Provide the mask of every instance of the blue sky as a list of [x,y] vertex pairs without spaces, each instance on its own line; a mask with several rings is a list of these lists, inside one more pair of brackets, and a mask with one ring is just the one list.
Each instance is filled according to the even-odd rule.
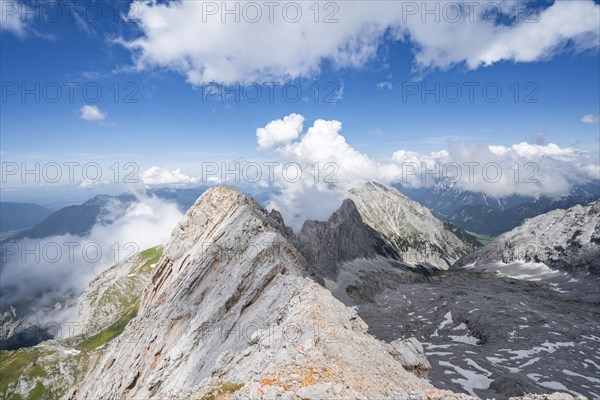
[[[208,77],[190,78],[190,71],[201,71],[215,59],[201,59],[198,66],[176,67],[182,59],[195,57],[189,46],[180,50],[180,59],[161,62],[160,45],[151,39],[156,34],[141,24],[150,21],[150,14],[126,22],[114,13],[114,3],[99,1],[86,13],[75,9],[83,23],[77,23],[64,3],[56,3],[63,13],[56,24],[49,22],[31,2],[10,2],[20,12],[28,6],[41,22],[21,17],[19,28],[3,24],[1,43],[2,99],[2,159],[12,161],[94,159],[134,160],[144,169],[153,166],[185,169],[192,162],[266,157],[257,151],[256,129],[292,113],[304,115],[306,128],[316,119],[337,120],[343,123],[341,134],[354,149],[374,159],[389,159],[398,149],[423,153],[442,150],[453,140],[508,146],[525,141],[542,145],[552,142],[563,148],[569,147],[598,152],[599,124],[593,120],[599,113],[600,63],[597,28],[564,33],[562,38],[554,38],[550,17],[533,37],[549,38],[550,44],[535,56],[535,40],[514,41],[505,56],[492,42],[486,52],[493,53],[491,65],[473,65],[479,55],[455,48],[449,62],[437,38],[424,37],[419,28],[408,24],[400,34],[392,23],[363,46],[375,49],[363,57],[358,50],[348,53],[361,61],[346,61],[348,54],[304,53],[300,59],[316,58],[309,72],[292,70],[294,54],[286,65],[276,60],[259,65],[264,77],[242,68],[222,81],[258,82],[261,86],[272,78],[301,87],[304,97],[296,102],[286,101],[280,88],[274,89],[274,101],[269,101],[264,86],[261,100],[253,104],[244,97],[238,102],[230,96],[224,102],[216,94],[203,98]],[[525,24],[509,19],[486,24],[516,30]],[[30,94],[22,101],[22,86],[33,88],[40,84],[40,103]],[[556,5],[551,2],[528,3],[528,7],[542,14]],[[97,102],[83,97],[82,86],[87,85],[93,98],[96,86],[103,91]],[[146,37],[145,53],[122,44]],[[360,22],[353,19],[347,31],[365,38]],[[432,89],[440,87],[440,102],[436,102],[433,93],[421,99],[421,88]],[[56,104],[43,95],[44,86],[52,98],[57,84],[63,90]],[[503,92],[496,103],[485,99],[484,86],[494,98],[498,86]],[[81,108],[94,105],[98,114],[83,119]],[[241,38],[216,38],[217,46],[225,47]],[[473,101],[468,101],[468,85],[476,84]],[[591,2],[575,1],[588,4],[596,15],[600,6]],[[102,17],[95,21],[96,4],[102,6]],[[3,19],[14,18],[14,7],[2,15]],[[67,85],[78,82],[71,100]],[[454,103],[455,87],[460,87],[463,93]],[[231,57],[235,58],[240,49],[232,44]],[[129,2],[120,2],[121,11],[129,10]],[[591,114],[591,123],[582,122],[582,116]],[[209,42],[208,35],[196,38],[198,42]],[[567,18],[581,18],[574,9]],[[220,85],[235,91],[236,84]],[[315,85],[321,91],[315,102]],[[259,46],[249,39],[248,46]],[[342,18],[335,26],[344,25]]]

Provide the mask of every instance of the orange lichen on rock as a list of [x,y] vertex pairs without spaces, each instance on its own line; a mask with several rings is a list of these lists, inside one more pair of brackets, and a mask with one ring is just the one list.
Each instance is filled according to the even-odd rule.
[[333,382],[334,374],[327,368],[310,367],[302,369],[295,369],[282,372],[271,373],[257,381],[266,386],[280,386],[287,390],[292,390],[313,385],[317,383],[329,382]]

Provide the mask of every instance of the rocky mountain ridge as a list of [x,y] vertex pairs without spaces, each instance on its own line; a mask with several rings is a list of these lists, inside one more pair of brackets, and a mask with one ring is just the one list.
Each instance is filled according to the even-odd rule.
[[[119,265],[97,279],[82,298],[82,324],[96,313],[103,326],[114,323],[111,313],[130,310],[100,301],[111,288],[144,288],[137,304],[135,317],[118,328],[111,340],[101,341],[103,330],[91,337],[64,342],[52,341],[1,356],[11,366],[28,354],[43,351],[45,355],[27,363],[22,377],[8,383],[9,392],[0,380],[2,394],[19,392],[26,395],[40,384],[55,388],[67,384],[71,389],[56,397],[71,399],[157,398],[182,399],[236,398],[339,399],[387,398],[392,399],[470,399],[468,395],[437,389],[424,379],[431,365],[424,355],[432,347],[404,334],[381,341],[370,335],[379,336],[388,325],[368,312],[372,303],[394,312],[396,320],[416,321],[406,304],[387,301],[389,294],[419,303],[419,295],[430,296],[424,283],[445,281],[423,265],[410,265],[391,239],[425,229],[419,240],[427,238],[449,258],[462,251],[463,242],[424,212],[403,200],[390,209],[393,214],[386,220],[384,211],[399,195],[378,184],[368,184],[355,191],[326,223],[310,222],[297,238],[286,225],[277,211],[268,212],[236,189],[222,187],[210,189],[200,197],[175,229],[169,243],[151,271],[151,278],[135,277],[149,266]],[[347,307],[317,282],[332,282],[352,272],[351,277],[360,277],[355,290],[339,286],[346,295],[364,289],[365,278],[371,282],[368,301],[356,309]],[[542,390],[544,386],[494,378],[486,372],[481,379],[487,386],[461,387],[473,395],[492,393],[496,384],[503,387],[505,398]],[[441,300],[421,306],[422,311],[430,308],[454,326],[480,338],[487,336],[475,313],[472,323],[463,326],[466,314],[447,317]],[[71,368],[70,378],[31,378],[31,370],[39,363]],[[327,246],[316,248],[314,238],[333,245],[339,276],[323,275],[325,264],[314,265],[314,260],[322,260]],[[416,285],[408,299],[404,284]],[[130,282],[131,278],[148,280],[147,285]],[[434,291],[445,293],[444,285],[438,285]],[[573,398],[562,394],[550,398],[565,399]],[[401,270],[402,278],[389,280]],[[442,272],[457,278],[456,271]],[[457,372],[463,370],[451,363]]]
[[600,275],[600,199],[585,206],[577,205],[566,210],[558,209],[527,220],[520,226],[500,236],[486,246],[473,252],[459,261],[456,265],[458,267],[470,264],[488,264],[500,261],[506,264],[517,262],[532,262],[543,263],[552,269],[567,272],[573,275],[587,274]]
[[[240,385],[238,390],[253,397],[264,391],[290,398],[334,396],[341,398],[382,397],[395,391],[428,390],[432,388],[427,382],[406,371],[396,355],[398,348],[379,342],[366,333],[366,326],[355,313],[334,299],[329,292],[308,278],[308,269],[303,256],[286,238],[290,231],[251,199],[230,188],[218,188],[210,190],[199,199],[173,233],[171,240],[153,273],[152,281],[143,294],[138,317],[131,321],[122,335],[129,340],[110,343],[101,358],[74,393],[74,398],[160,397],[199,393],[218,382]],[[362,355],[364,362],[356,363],[356,355]]]
[[381,255],[395,260],[400,257],[396,251],[387,244],[383,235],[364,223],[355,203],[349,199],[345,199],[339,209],[334,212],[328,221],[306,221],[298,234],[301,248],[307,259],[314,267],[319,275],[325,278],[334,279],[339,272],[339,267],[341,263],[359,258],[371,258]]

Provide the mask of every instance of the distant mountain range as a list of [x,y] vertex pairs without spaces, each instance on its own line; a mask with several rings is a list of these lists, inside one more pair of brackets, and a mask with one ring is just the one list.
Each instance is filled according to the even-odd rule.
[[[413,189],[399,185],[393,186],[405,196],[428,208],[434,216],[444,221],[447,229],[460,236],[463,241],[476,246],[478,242],[473,236],[465,235],[465,231],[475,235],[480,234],[491,237],[495,237],[520,225],[527,219],[557,209],[566,209],[579,204],[584,205],[600,197],[600,182],[574,187],[569,194],[559,197],[545,197],[511,196],[503,198],[494,198],[481,193],[465,191],[442,182],[434,187]],[[55,211],[34,204],[1,202],[1,241],[15,241],[25,238],[41,238],[63,234],[86,235],[98,221],[109,223],[135,201],[136,197],[133,193],[127,192],[117,196],[98,195],[79,205],[68,206]],[[146,195],[153,196],[176,203],[182,212],[186,212],[208,187],[201,186],[194,188],[154,188],[146,190]],[[258,203],[265,205],[273,191],[257,191],[251,193]],[[106,212],[110,204],[111,213]]]
[[26,203],[0,202],[0,233],[14,231],[31,227],[43,220],[53,213],[53,210],[36,204]]
[[[68,206],[54,212],[50,210],[46,216],[38,220],[34,226],[26,225],[23,218],[20,219],[22,228],[27,228],[5,237],[4,241],[15,241],[25,238],[41,238],[64,234],[81,235],[86,235],[99,220],[105,223],[110,223],[125,212],[128,206],[136,200],[136,194],[127,192],[117,196],[98,195],[79,205]],[[176,203],[181,211],[185,212],[192,206],[194,202],[208,187],[203,187],[193,188],[159,188],[146,190],[145,195],[153,196]]]
[[482,205],[470,206],[464,206],[454,212],[447,218],[455,224],[455,225],[467,230],[492,236],[497,236],[514,228],[522,224],[525,220],[556,209],[567,209],[576,205],[584,205],[598,198],[588,193],[580,193],[556,198],[542,198],[530,202],[517,205],[509,209],[499,210]]
[[[136,193],[126,192],[116,196],[104,195],[97,195],[81,204],[68,206],[55,211],[34,204],[16,203],[2,203],[2,226],[4,235],[0,236],[0,240],[4,242],[18,241],[24,238],[41,238],[64,234],[81,235],[87,234],[97,222],[108,224],[123,214],[136,199]],[[154,196],[160,199],[176,203],[180,211],[184,213],[192,206],[199,196],[210,187],[208,185],[191,188],[150,188],[145,191],[145,196]],[[272,192],[260,190],[250,193],[259,203],[264,204]],[[8,222],[6,230],[4,226],[5,216]]]
[[585,185],[575,186],[569,194],[557,197],[546,197],[510,196],[502,198],[494,198],[481,193],[465,191],[447,184],[441,183],[434,187],[413,189],[400,186],[396,186],[403,194],[429,208],[435,216],[441,219],[450,221],[458,227],[468,231],[491,236],[497,236],[520,225],[527,219],[557,209],[565,209],[578,205],[585,205],[600,197],[600,182],[596,181]]
[[464,190],[447,182],[443,181],[431,187],[427,187],[413,188],[399,184],[392,185],[406,196],[428,208],[439,218],[446,219],[454,212],[463,206],[476,205],[484,205],[488,207],[500,210],[508,209],[520,204],[531,201],[533,197],[515,195],[499,198],[494,197],[481,193]]
[[[405,196],[430,209],[434,216],[444,221],[446,228],[474,247],[480,243],[475,237],[481,238],[480,234],[485,237],[495,237],[520,225],[527,219],[557,209],[566,209],[579,204],[586,204],[600,197],[600,182],[574,187],[569,194],[559,197],[544,197],[512,196],[501,198],[494,198],[481,193],[465,191],[443,182],[433,187],[413,189],[399,185],[393,186]],[[67,206],[56,211],[34,204],[0,202],[1,222],[0,241],[16,241],[25,238],[41,238],[63,234],[86,235],[98,221],[108,223],[126,211],[127,207],[135,201],[136,197],[133,193],[127,192],[117,196],[98,195],[79,205]],[[157,188],[147,189],[145,194],[176,203],[182,212],[187,211],[195,201],[208,187],[202,186],[194,188]],[[266,204],[272,191],[258,191],[252,194],[259,204]]]

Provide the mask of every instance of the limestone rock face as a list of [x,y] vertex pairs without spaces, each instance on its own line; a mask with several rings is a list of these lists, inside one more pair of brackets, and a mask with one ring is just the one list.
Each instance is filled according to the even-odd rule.
[[428,209],[413,201],[393,188],[374,182],[370,182],[350,190],[345,197],[352,200],[356,206],[363,222],[381,234],[386,244],[394,250],[407,263],[428,265],[443,269],[447,269],[456,261],[469,252],[470,247],[444,226],[443,222],[434,217]]
[[270,388],[274,397],[286,391],[290,397],[322,398],[325,394],[340,398],[380,398],[398,391],[423,391],[431,389],[430,384],[406,371],[389,346],[375,339],[366,332],[367,326],[354,312],[332,297],[331,293],[307,277],[308,266],[303,256],[294,246],[290,231],[274,213],[269,214],[252,200],[235,189],[221,187],[211,189],[201,196],[174,231],[171,239],[153,272],[151,281],[143,293],[138,316],[131,321],[120,336],[108,344],[101,358],[86,375],[72,397],[82,399],[149,398],[188,398],[216,391],[239,392],[241,396]]
[[458,266],[470,264],[489,264],[495,262],[511,263],[518,262],[532,262],[543,263],[553,269],[577,275],[590,273],[594,275],[600,275],[600,201],[596,201],[586,206],[577,205],[567,210],[558,209],[525,221],[522,225],[500,236],[484,247],[459,261]]
[[306,221],[298,235],[302,250],[310,264],[314,266],[316,274],[334,282],[339,275],[342,264],[359,259],[371,259],[382,257],[414,265],[421,264],[427,268],[446,269],[461,257],[468,253],[471,246],[454,234],[449,226],[434,217],[429,210],[399,193],[396,189],[376,183],[367,183],[349,191],[340,208],[332,214],[328,221]]
[[381,398],[400,390],[407,392],[428,390],[432,387],[424,380],[418,378],[406,371],[387,345],[375,339],[367,333],[367,326],[354,311],[333,298],[327,290],[306,278],[294,280],[269,329],[260,330],[250,338],[250,346],[242,352],[225,354],[220,359],[212,376],[222,381],[245,382],[241,398],[245,398],[244,393],[249,395],[261,387],[266,391],[274,390],[282,396],[319,399],[328,398]]
[[400,339],[393,341],[388,345],[391,347],[390,353],[399,360],[406,369],[421,377],[426,377],[431,366],[426,357],[421,343],[416,338],[412,337],[407,339]]
[[329,279],[336,279],[341,263],[359,258],[373,258],[379,255],[395,259],[399,257],[393,249],[387,245],[382,235],[363,222],[357,208],[353,201],[346,199],[338,210],[332,214],[328,221],[306,221],[298,235],[302,249],[308,261],[315,267],[317,274]]

